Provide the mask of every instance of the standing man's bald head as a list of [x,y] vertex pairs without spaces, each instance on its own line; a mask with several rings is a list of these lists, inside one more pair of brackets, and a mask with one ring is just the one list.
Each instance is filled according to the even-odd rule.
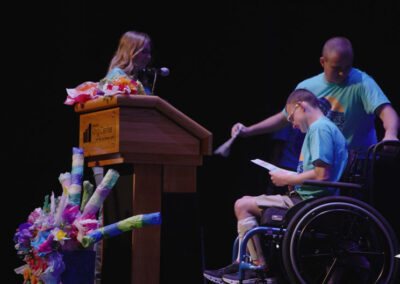
[[328,83],[332,83],[339,84],[345,81],[348,75],[352,68],[353,60],[353,49],[351,43],[347,38],[341,37],[335,37],[330,39],[324,44],[322,52],[322,56],[320,58],[320,63],[324,70],[324,78]]
[[344,37],[334,37],[328,40],[327,40],[323,47],[322,54],[323,57],[328,58],[333,55],[335,54],[341,57],[345,57],[349,59],[353,60],[353,50],[351,42],[346,38]]

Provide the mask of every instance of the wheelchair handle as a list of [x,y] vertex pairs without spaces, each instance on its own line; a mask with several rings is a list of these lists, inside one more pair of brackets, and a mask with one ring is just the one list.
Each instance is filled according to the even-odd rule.
[[343,182],[324,181],[310,180],[304,180],[302,184],[305,185],[319,186],[326,187],[348,188],[359,189],[360,189],[363,187],[359,184]]

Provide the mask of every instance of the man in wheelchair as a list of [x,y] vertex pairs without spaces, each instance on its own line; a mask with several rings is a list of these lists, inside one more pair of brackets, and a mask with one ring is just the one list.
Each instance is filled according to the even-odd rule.
[[[394,183],[387,178],[379,183],[379,191],[374,195],[375,176],[359,169],[368,169],[369,160],[368,147],[376,149],[394,145],[398,154],[400,148],[398,138],[399,119],[390,102],[373,79],[363,72],[352,67],[353,59],[353,50],[349,40],[341,37],[334,37],[325,42],[320,59],[324,72],[306,80],[297,85],[296,89],[307,89],[319,98],[322,111],[328,117],[341,129],[346,139],[350,150],[355,150],[362,156],[354,166],[356,174],[345,181],[356,182],[361,184],[339,184],[334,181],[339,179],[333,173],[343,165],[333,165],[322,159],[311,166],[318,170],[311,176],[303,176],[307,181],[290,191],[292,195],[262,197],[281,208],[291,208],[284,219],[279,222],[280,214],[263,214],[268,222],[264,227],[249,229],[257,224],[251,220],[256,220],[262,213],[260,208],[254,205],[258,197],[243,197],[235,203],[235,212],[238,220],[250,218],[242,224],[238,224],[239,238],[244,247],[234,258],[233,264],[221,269],[204,271],[205,278],[217,283],[223,283],[223,278],[231,283],[251,283],[255,271],[263,271],[271,265],[271,259],[265,264],[262,256],[254,253],[258,245],[256,232],[270,236],[278,235],[278,241],[273,244],[280,247],[285,271],[291,283],[327,283],[339,278],[336,267],[345,267],[343,257],[348,262],[356,263],[365,258],[368,265],[361,268],[374,267],[366,273],[365,281],[356,280],[336,281],[334,283],[388,283],[394,279],[399,268],[399,261],[392,261],[399,252],[396,238],[386,220],[371,206],[355,199],[337,196],[320,197],[325,194],[337,194],[331,187],[340,187],[355,188],[356,192],[366,194],[369,204],[376,203],[377,199],[386,196],[386,201],[381,202],[380,211],[384,206],[389,216],[396,216],[396,198],[391,198],[391,205],[387,205],[388,194],[382,194],[382,187],[392,191]],[[283,111],[247,127],[237,122],[232,128],[232,135],[236,134],[240,137],[247,137],[272,132],[280,129],[286,125],[285,116],[291,120],[302,118],[306,115],[303,103],[298,104],[294,103]],[[281,172],[271,172],[271,179],[278,184],[295,184],[297,175],[290,176]],[[381,143],[377,143],[374,121],[375,115],[383,122],[384,136]],[[242,270],[242,264],[251,258],[259,269]],[[383,175],[397,175],[398,168],[382,167]],[[308,175],[305,165],[310,162],[302,155],[303,169],[299,169],[299,174]],[[321,149],[325,150],[332,146],[323,141]],[[310,191],[310,185],[315,186],[316,193]],[[262,212],[268,212],[279,209],[270,208]],[[335,142],[331,153],[339,146]],[[251,255],[246,257],[246,246]],[[328,182],[317,181],[318,179],[330,180]],[[302,128],[306,123],[296,125]],[[319,150],[306,145],[311,150]],[[376,155],[377,161],[382,157]],[[251,242],[247,246],[247,238]],[[234,276],[228,278],[229,273]],[[315,233],[319,230],[324,233]],[[240,233],[248,230],[246,234]]]
[[[286,106],[287,120],[306,134],[303,144],[297,173],[284,170],[278,170],[270,172],[271,178],[274,184],[280,186],[289,185],[288,195],[275,195],[245,196],[236,201],[234,208],[237,219],[238,229],[239,246],[247,232],[259,226],[258,220],[261,216],[262,209],[271,207],[289,209],[302,200],[338,194],[337,189],[314,186],[305,186],[300,184],[305,180],[338,181],[346,167],[348,152],[346,140],[335,124],[325,117],[319,107],[319,102],[315,95],[304,89],[297,89],[288,96]],[[216,283],[239,283],[239,254],[237,259],[231,264],[221,269],[204,271],[205,278]],[[260,243],[259,237],[255,234],[247,244],[252,261],[257,266],[263,268],[261,272],[268,273],[268,261],[264,260]],[[250,269],[245,272],[241,283],[253,283],[261,276],[259,271]]]

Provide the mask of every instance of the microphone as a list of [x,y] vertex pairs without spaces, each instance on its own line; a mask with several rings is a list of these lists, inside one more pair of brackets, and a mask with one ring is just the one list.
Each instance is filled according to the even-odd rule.
[[169,68],[165,67],[157,68],[153,67],[149,68],[149,67],[147,68],[143,68],[142,71],[146,73],[149,73],[155,75],[159,75],[163,77],[169,76],[170,72]]
[[141,69],[141,73],[146,77],[146,73],[147,74],[153,75],[153,80],[151,88],[151,93],[154,94],[154,91],[156,82],[158,75],[162,77],[165,77],[169,75],[170,74],[170,70],[166,67],[157,68],[153,67],[149,67]]

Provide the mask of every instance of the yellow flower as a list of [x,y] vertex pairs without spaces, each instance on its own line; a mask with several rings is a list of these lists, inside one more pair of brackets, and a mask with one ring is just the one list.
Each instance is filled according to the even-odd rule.
[[57,241],[62,240],[66,235],[66,233],[64,231],[60,230],[56,233],[56,237],[55,235]]

